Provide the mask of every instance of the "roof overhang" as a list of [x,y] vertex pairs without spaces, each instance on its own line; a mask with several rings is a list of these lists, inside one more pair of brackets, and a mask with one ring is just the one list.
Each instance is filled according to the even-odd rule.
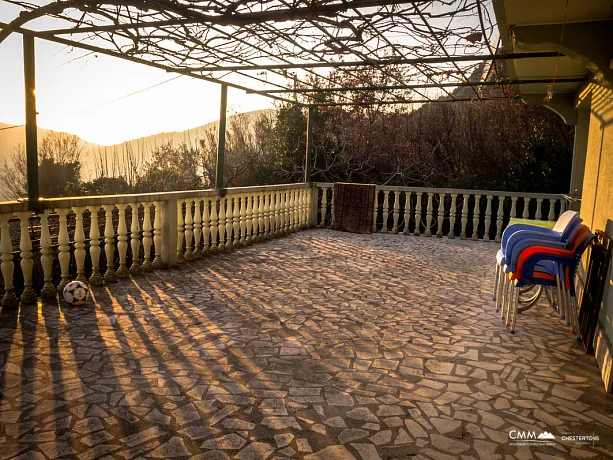
[[508,61],[508,70],[513,79],[518,81],[536,79],[559,81],[550,87],[547,83],[525,84],[514,84],[514,92],[528,103],[539,103],[547,106],[562,116],[568,124],[575,124],[577,96],[587,83],[571,80],[583,78],[607,87],[613,87],[613,0],[570,0],[566,2],[559,0],[494,0],[493,4],[503,45],[506,52],[518,53],[525,52],[558,52],[559,56],[528,60]]

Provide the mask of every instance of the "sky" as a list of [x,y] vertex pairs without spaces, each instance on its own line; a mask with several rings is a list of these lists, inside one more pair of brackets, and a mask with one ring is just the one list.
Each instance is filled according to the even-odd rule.
[[[104,55],[87,55],[87,51],[70,48],[36,38],[36,72],[38,123],[39,127],[76,134],[86,141],[103,145],[110,145],[143,136],[172,131],[180,131],[206,124],[219,118],[220,85],[183,76],[146,91],[127,97],[121,97],[173,78],[175,74]],[[24,124],[24,102],[22,36],[15,33],[0,44],[0,123]],[[270,99],[228,88],[228,112],[243,112],[274,107]],[[0,3],[0,21],[8,22],[18,13],[5,3]]]

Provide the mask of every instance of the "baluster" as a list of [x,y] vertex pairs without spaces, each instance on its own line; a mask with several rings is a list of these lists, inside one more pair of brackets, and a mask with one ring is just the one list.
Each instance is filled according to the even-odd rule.
[[431,229],[432,225],[433,203],[433,193],[429,191],[428,196],[427,208],[426,219],[426,223],[427,227],[425,233],[423,234],[429,238],[432,234]]
[[288,206],[287,193],[286,191],[281,191],[280,193],[281,213],[281,234],[286,236],[287,232],[287,210]]
[[522,217],[524,219],[529,219],[529,210],[530,198],[524,197],[523,199],[524,205]]
[[209,203],[209,199],[206,197],[204,197],[203,202],[203,219],[202,228],[203,242],[202,255],[207,255],[210,251],[211,229],[211,220]]
[[416,224],[415,229],[413,233],[414,236],[419,236],[421,233],[421,229],[422,207],[422,192],[416,192],[416,197],[415,220]]
[[271,204],[271,233],[273,238],[279,235],[280,228],[280,205],[281,207],[280,198],[280,193],[276,190],[273,194]]
[[394,234],[398,234],[398,223],[399,219],[400,203],[400,192],[398,191],[397,190],[394,194],[393,214],[392,219],[393,217],[393,232]]
[[132,263],[129,269],[129,274],[136,275],[142,273],[140,261],[140,248],[141,244],[140,237],[139,209],[140,207],[138,203],[129,204],[131,209],[130,245],[132,252]]
[[475,240],[474,241],[478,240],[478,228],[480,217],[480,201],[481,195],[475,195],[475,199],[473,211],[473,223],[472,240]]
[[258,241],[260,221],[259,222],[260,214],[260,209],[259,205],[260,193],[255,193],[249,198],[252,203],[251,222],[251,228],[250,246]]
[[202,223],[201,204],[201,199],[197,197],[194,200],[194,245],[193,258],[200,258],[202,255],[201,247],[202,231]]
[[320,213],[321,215],[321,221],[319,226],[323,228],[326,227],[326,223],[327,203],[327,187],[321,187],[322,192],[321,201]]
[[184,258],[187,262],[193,259],[193,227],[192,204],[192,199],[186,199],[185,202],[185,214],[184,225],[185,247],[185,251]]
[[0,214],[0,234],[1,238],[0,243],[0,258],[1,260],[0,269],[2,273],[4,284],[4,295],[0,303],[3,308],[15,308],[19,305],[19,301],[14,292],[13,287],[13,283],[14,267],[12,251],[12,243],[10,233],[10,225],[9,220],[11,216],[9,213]]
[[263,197],[264,201],[264,211],[263,215],[264,223],[262,237],[263,240],[268,240],[270,237],[270,215],[271,209],[270,205],[271,195],[268,193],[264,193]]
[[233,223],[234,209],[236,205],[236,200],[234,196],[228,196],[226,206],[226,220],[225,224],[226,236],[226,243],[225,248],[228,252],[234,248],[232,237],[233,231]]
[[284,225],[285,225],[284,221],[285,217],[285,192],[280,190],[277,194],[278,214],[279,216],[278,221],[277,236],[280,236],[284,234]]
[[466,228],[468,220],[468,203],[470,194],[468,193],[464,193],[463,196],[463,200],[461,220],[461,225],[462,225],[460,237],[463,240],[467,239],[466,238]]
[[241,194],[234,196],[233,210],[232,214],[233,230],[233,243],[232,247],[235,249],[239,248],[241,243],[240,241],[241,225],[241,207],[244,206],[244,203],[241,205],[240,201],[241,199]]
[[[244,228],[241,229],[241,232],[244,233],[243,246],[252,245],[253,218],[252,195],[248,193],[243,195],[243,208],[241,208],[241,212],[244,208],[245,213],[244,216]],[[243,216],[242,211],[241,213],[241,219]]]
[[287,234],[293,232],[294,216],[293,190],[288,190],[286,193],[287,220]]
[[485,214],[485,227],[483,241],[487,241],[486,242],[490,241],[491,214],[491,208],[493,197],[492,195],[487,195],[487,200]]
[[304,224],[305,228],[311,228],[315,226],[313,222],[316,218],[317,212],[313,213],[313,190],[317,189],[307,189],[304,193],[305,200],[304,215],[305,220]]
[[292,228],[292,232],[296,232],[299,230],[301,222],[301,190],[294,190],[292,193],[293,218],[292,220],[293,224]]
[[374,204],[373,213],[373,223],[372,232],[375,233],[378,231],[377,223],[378,213],[378,207],[379,193],[379,189],[376,189],[375,194]]
[[163,262],[162,257],[163,225],[163,211],[161,202],[155,200],[154,204],[155,208],[154,223],[153,225],[154,229],[153,235],[154,249],[154,259],[151,266],[155,269],[160,269],[165,267],[165,263]]
[[289,191],[282,191],[281,193],[282,211],[283,209],[282,216],[282,230],[283,236],[287,234],[289,230]]
[[83,225],[83,213],[86,208],[84,207],[74,207],[73,210],[75,214],[74,246],[74,257],[77,271],[76,278],[77,281],[86,282],[87,280],[85,276],[85,259],[86,255],[85,244],[85,235]]
[[271,239],[274,235],[275,223],[275,191],[267,194],[268,196],[268,210],[267,214],[269,215],[269,221],[267,225],[267,239]]
[[511,199],[511,203],[512,203],[509,217],[511,218],[518,217],[517,214],[517,203],[518,197],[516,196],[512,196]]
[[443,233],[443,226],[445,215],[445,203],[446,193],[439,193],[438,195],[439,199],[438,210],[437,227],[437,231],[436,236],[442,239]]
[[404,192],[405,199],[404,210],[404,218],[403,216],[404,224],[403,233],[404,235],[408,235],[410,230],[410,226],[411,204],[411,192],[405,191],[407,192]]
[[30,237],[29,226],[29,220],[32,212],[26,211],[16,213],[16,214],[20,221],[20,228],[21,232],[20,237],[20,264],[22,271],[24,283],[24,289],[20,298],[22,305],[25,304],[35,303],[37,299],[37,296],[32,287],[32,275],[34,263],[33,260],[32,243]]
[[144,202],[143,205],[143,242],[142,240],[144,258],[143,256],[143,262],[140,269],[144,272],[148,272],[152,271],[151,251],[152,243],[152,236],[151,213],[151,202]]
[[304,189],[298,189],[297,194],[297,206],[296,229],[297,231],[303,228],[304,222],[304,206],[305,202]]
[[550,206],[549,210],[548,219],[550,221],[554,221],[555,219],[555,210],[556,200],[552,199],[549,199]]
[[226,209],[225,205],[226,199],[225,197],[220,197],[219,202],[218,225],[217,225],[219,240],[217,248],[218,252],[225,252],[225,234],[226,236],[225,227],[225,219]]
[[247,245],[247,194],[244,193],[239,195],[240,204],[239,217],[239,227],[240,237],[238,242],[239,246],[243,247]]
[[278,236],[280,231],[281,225],[281,218],[280,214],[281,210],[280,196],[280,192],[275,191],[273,195],[274,195],[272,206],[274,211],[273,214],[273,221],[274,227],[273,232],[273,236]]
[[281,227],[280,206],[281,206],[280,199],[280,192],[276,191],[273,194],[273,198],[271,206],[273,209],[272,214],[272,218],[271,229],[273,237],[278,236]]
[[218,224],[217,198],[215,196],[211,201],[211,213],[210,220],[211,218],[210,233],[211,245],[210,252],[214,254],[219,251],[218,237],[219,233]]
[[71,256],[70,255],[70,244],[67,225],[67,219],[68,209],[58,209],[56,212],[59,217],[59,224],[60,224],[58,236],[58,258],[60,266],[61,276],[61,280],[57,288],[58,292],[62,294],[65,287],[69,281],[69,265]]
[[183,209],[183,200],[179,199],[177,202],[177,253],[176,255],[177,263],[183,263],[185,260],[184,255],[184,251],[183,247],[185,234],[184,233],[185,228],[184,224]]
[[501,237],[504,215],[504,202],[506,198],[505,196],[500,196],[499,199],[499,203],[497,215],[496,228],[496,234],[495,239],[496,243],[501,241]]
[[295,220],[294,213],[295,215],[294,190],[290,190],[286,193],[288,193],[288,233],[294,232],[295,231],[294,226]]
[[129,272],[126,263],[128,245],[127,240],[126,209],[126,204],[118,204],[117,206],[119,221],[118,219],[117,238],[117,245],[119,256],[119,267],[117,271],[117,278],[129,278]]
[[259,220],[260,216],[259,205],[259,200],[260,194],[255,194],[249,198],[249,201],[252,202],[251,213],[251,225],[249,230],[250,234],[249,244],[252,245],[258,241],[259,233]]
[[[52,244],[49,229],[48,219],[50,211],[45,209],[44,214],[40,215],[41,228],[40,243],[41,264],[43,271],[43,275],[44,285],[41,291],[41,297],[44,299],[55,299],[57,294],[55,287],[52,282],[53,270],[52,272],[53,262],[53,252],[51,246]],[[100,250],[98,247],[98,255]]]
[[390,191],[384,190],[384,195],[383,210],[382,215],[383,213],[382,232],[387,234],[388,230],[388,225],[387,225],[389,217],[389,195]]
[[254,243],[256,242],[260,242],[263,240],[264,222],[264,193],[261,192],[254,196],[254,202],[253,206],[254,210],[254,234],[252,239]]
[[537,220],[542,220],[542,205],[543,199],[541,198],[537,198],[537,206],[534,219]]
[[254,234],[252,238],[253,243],[263,241],[264,217],[264,194],[261,192],[254,196],[254,201],[253,205],[254,211]]
[[458,194],[452,192],[451,196],[450,215],[450,227],[448,235],[448,239],[455,239],[455,227],[457,216],[457,198]]

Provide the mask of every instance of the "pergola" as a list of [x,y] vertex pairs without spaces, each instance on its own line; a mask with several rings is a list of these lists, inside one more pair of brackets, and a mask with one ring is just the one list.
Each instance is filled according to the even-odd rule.
[[[13,32],[23,34],[26,101],[26,143],[28,174],[28,197],[33,207],[39,199],[38,188],[34,42],[38,38],[96,53],[108,55],[221,85],[221,100],[217,159],[216,188],[223,188],[223,175],[227,88],[231,87],[308,108],[305,181],[310,182],[312,115],[317,106],[414,104],[512,98],[520,96],[511,88],[549,87],[549,91],[555,91],[554,85],[582,81],[586,78],[510,80],[499,74],[493,61],[559,57],[556,51],[505,53],[498,49],[491,0],[435,1],[413,0],[396,1],[384,0],[264,0],[201,0],[113,1],[60,0],[44,3],[13,0],[0,0],[19,12],[10,23],[0,23],[0,43]],[[498,85],[502,89],[493,96],[482,88]]]

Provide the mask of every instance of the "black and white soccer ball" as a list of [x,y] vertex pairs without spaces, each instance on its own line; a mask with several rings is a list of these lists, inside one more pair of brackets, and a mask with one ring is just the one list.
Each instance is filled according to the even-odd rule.
[[86,303],[88,299],[89,291],[88,286],[84,283],[80,281],[72,281],[66,285],[63,291],[63,296],[66,302],[73,305],[82,305]]

